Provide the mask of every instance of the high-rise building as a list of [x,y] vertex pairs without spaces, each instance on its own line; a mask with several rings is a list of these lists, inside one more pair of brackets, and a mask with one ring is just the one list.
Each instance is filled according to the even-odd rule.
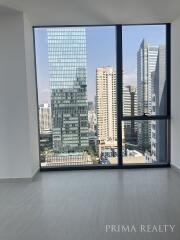
[[92,101],[88,101],[88,111],[94,110],[94,103]]
[[123,115],[126,116],[136,116],[137,114],[137,94],[136,87],[132,85],[126,85],[128,86],[123,86]]
[[47,103],[43,103],[45,104],[40,104],[39,107],[39,120],[40,134],[49,133],[47,132],[51,131],[52,127],[51,122],[51,109],[49,104]]
[[92,132],[90,133],[94,132],[95,135],[96,132],[97,122],[97,118],[94,106],[94,103],[92,102],[88,102],[88,128],[89,132]]
[[[137,87],[138,109],[138,115],[151,114],[152,114],[152,74],[155,70],[156,66],[158,51],[158,46],[154,46],[150,45],[143,39],[143,40],[137,53]],[[138,121],[138,144],[140,149],[144,151],[150,149],[151,131],[150,121]]]
[[70,152],[81,151],[88,146],[88,115],[87,92],[86,65],[86,60],[87,56],[86,51],[86,32],[84,27],[64,27],[62,28],[47,28],[48,44],[48,52],[49,74],[50,78],[51,100],[52,122],[53,146],[54,151],[62,153],[63,152]]
[[164,115],[166,112],[167,102],[165,96],[167,92],[166,77],[166,49],[164,45],[160,45],[158,51],[158,55],[157,59],[156,68],[152,75],[152,115]]
[[[153,74],[152,75],[152,106],[152,114],[155,115],[162,115],[165,113],[166,105],[166,95],[167,91],[166,76],[166,49],[164,45],[159,46],[157,61],[156,68]],[[164,129],[166,129],[165,123],[162,119],[162,121],[158,120],[157,121],[153,120],[151,126],[151,154],[152,162],[158,162],[156,161],[163,162],[166,157],[163,150],[164,146],[164,142],[166,138],[166,134]]]
[[117,105],[116,100],[117,102],[116,93],[116,71],[112,68],[114,67],[102,67],[96,69],[96,102],[97,124],[97,131],[98,141],[99,153],[100,155],[101,147],[106,145],[106,142],[112,143],[112,147],[116,145],[117,148]]
[[89,132],[94,132],[95,133],[96,132],[97,124],[97,117],[95,111],[96,110],[89,110],[88,113],[88,126]]
[[[137,95],[136,88],[133,86],[129,85],[127,86],[123,86],[123,115],[126,116],[137,116]],[[123,125],[124,137],[126,139],[124,139],[126,143],[131,143],[136,144],[137,142],[137,125],[134,120],[130,120],[132,121],[125,121]]]

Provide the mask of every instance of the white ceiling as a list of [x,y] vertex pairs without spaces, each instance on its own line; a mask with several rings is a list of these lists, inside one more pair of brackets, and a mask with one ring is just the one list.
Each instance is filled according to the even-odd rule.
[[[33,25],[76,25],[80,24],[84,25],[93,24],[138,23],[148,23],[171,22],[180,16],[180,0],[0,0],[0,5],[11,8],[21,11],[25,12],[28,17]],[[5,8],[0,8],[1,13]]]

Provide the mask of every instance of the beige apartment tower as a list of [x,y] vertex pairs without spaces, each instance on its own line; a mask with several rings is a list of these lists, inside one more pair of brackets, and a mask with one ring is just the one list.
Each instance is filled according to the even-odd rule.
[[106,148],[106,144],[108,147],[117,148],[117,105],[116,100],[117,102],[116,93],[116,72],[113,67],[101,67],[96,69],[96,92],[97,104],[96,108],[97,114],[97,127],[98,143],[98,147],[99,155],[101,154],[101,150],[105,148]]

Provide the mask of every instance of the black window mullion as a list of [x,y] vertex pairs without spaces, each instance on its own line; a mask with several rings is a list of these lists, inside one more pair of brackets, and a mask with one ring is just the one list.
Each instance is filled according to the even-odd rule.
[[171,162],[171,24],[169,23],[167,24],[166,25],[166,71],[167,89],[167,161],[169,165]]
[[118,165],[121,166],[122,166],[123,162],[122,149],[122,123],[123,111],[123,107],[122,103],[123,99],[122,95],[123,93],[123,88],[122,69],[122,25],[117,25],[116,28],[116,54],[117,62],[116,60],[117,68],[116,66],[117,72],[116,70],[117,78],[117,127],[118,153]]
[[169,23],[167,24],[166,25],[166,73],[167,89],[167,116],[170,120],[171,114],[171,81],[170,83],[171,75],[171,24]]

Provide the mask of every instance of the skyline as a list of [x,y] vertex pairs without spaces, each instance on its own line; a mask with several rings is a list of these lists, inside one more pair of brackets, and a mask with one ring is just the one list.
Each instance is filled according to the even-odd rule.
[[[94,101],[94,97],[96,92],[96,68],[106,66],[112,66],[116,69],[116,44],[115,27],[103,26],[105,27],[86,27],[87,45],[87,85],[88,101]],[[123,83],[127,84],[136,85],[136,55],[139,48],[141,42],[144,37],[147,42],[154,45],[165,44],[165,25],[143,25],[141,26],[123,26],[123,68],[124,72],[123,79]],[[50,90],[49,84],[48,61],[47,41],[46,28],[36,28],[35,31],[35,41],[37,72],[38,92],[39,104],[46,102],[50,102],[50,98],[49,94]]]

